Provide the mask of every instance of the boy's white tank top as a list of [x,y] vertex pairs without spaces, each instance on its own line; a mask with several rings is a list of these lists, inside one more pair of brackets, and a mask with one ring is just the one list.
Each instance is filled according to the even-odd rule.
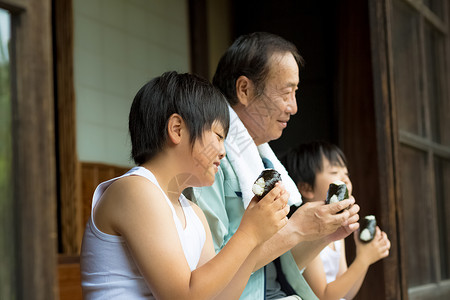
[[168,204],[172,211],[173,217],[187,262],[191,270],[196,269],[206,238],[206,234],[202,223],[186,198],[181,194],[179,199],[186,219],[186,228],[183,227],[175,212],[173,205],[159,185],[154,175],[148,170],[142,167],[134,167],[124,175],[102,183],[95,190],[92,202],[91,216],[86,227],[83,239],[81,254],[81,276],[84,299],[154,299],[145,281],[137,267],[125,242],[121,236],[112,235],[101,232],[96,226],[93,219],[93,209],[104,192],[115,180],[132,175],[143,176],[160,188],[163,193]]
[[341,240],[339,240],[334,242],[334,245],[335,249],[333,249],[328,246],[323,249],[320,253],[320,256],[322,260],[324,269],[326,276],[327,283],[329,283],[335,280],[337,275],[339,271],[340,258],[341,254]]

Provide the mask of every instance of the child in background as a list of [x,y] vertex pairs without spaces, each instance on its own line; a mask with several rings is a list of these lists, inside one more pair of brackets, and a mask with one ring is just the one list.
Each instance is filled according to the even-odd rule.
[[248,206],[238,230],[219,254],[215,254],[211,234],[205,217],[201,210],[181,194],[186,187],[211,185],[225,152],[223,143],[229,127],[229,116],[227,104],[221,93],[205,80],[193,75],[168,72],[144,85],[134,98],[129,115],[129,128],[132,145],[132,156],[137,166],[124,175],[100,184],[94,193],[91,214],[84,234],[81,253],[81,270],[84,299],[238,299],[255,265],[249,255],[259,245],[268,239],[286,224],[288,194],[282,184],[278,184],[268,195],[258,202],[255,197]]
[[[353,234],[356,246],[356,257],[353,263],[347,268],[344,240],[334,242],[325,247],[320,254],[307,265],[303,274],[308,283],[319,299],[350,299],[354,298],[361,286],[369,266],[379,260],[389,255],[390,243],[386,234],[377,227],[375,237],[370,243],[362,243],[358,237],[358,230]],[[322,201],[326,199],[329,184],[338,180],[344,182],[347,186],[350,195],[352,191],[352,184],[349,177],[346,159],[342,151],[335,145],[321,141],[302,144],[295,148],[288,151],[281,159],[289,174],[296,183],[304,202]]]

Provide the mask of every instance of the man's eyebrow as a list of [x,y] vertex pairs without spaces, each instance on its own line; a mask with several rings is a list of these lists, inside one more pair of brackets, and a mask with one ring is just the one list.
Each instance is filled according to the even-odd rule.
[[297,88],[299,83],[289,82],[291,83],[287,83],[286,87],[290,88],[291,87]]

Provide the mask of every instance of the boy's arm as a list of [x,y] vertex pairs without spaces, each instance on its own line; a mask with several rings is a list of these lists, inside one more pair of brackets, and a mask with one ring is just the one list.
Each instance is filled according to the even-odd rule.
[[366,274],[369,267],[368,263],[362,260],[355,259],[355,261],[350,265],[345,273],[344,273],[334,281],[329,283],[325,291],[323,299],[338,299],[342,298],[349,299],[353,299],[359,290],[361,286]]
[[[217,300],[226,300],[239,299],[246,286],[246,285],[254,267],[255,261],[249,256],[246,260],[241,266],[238,271],[230,282],[214,299]],[[206,263],[216,255],[214,249],[211,233],[208,223],[204,215],[199,207],[194,205],[194,208],[202,221],[206,231],[206,239],[203,251],[199,262],[198,267],[200,267]]]
[[[310,286],[319,299],[331,300],[335,300],[343,298],[352,299],[358,290],[367,271],[368,265],[362,264],[359,262],[354,263],[350,268],[333,282],[327,283],[324,267],[320,255],[318,255],[306,268],[303,275]],[[350,292],[355,287],[357,288],[354,294]],[[341,261],[343,254],[345,257],[345,252],[341,251]],[[359,283],[359,286],[355,286]]]
[[[345,296],[345,299],[352,299],[355,297],[359,290],[364,280],[367,270],[362,276],[357,279],[351,288]],[[342,240],[341,249],[341,256],[339,270],[337,277],[338,278],[348,270],[348,267],[346,259],[345,242],[346,241]]]
[[313,259],[311,260],[304,270],[303,275],[305,279],[308,283],[310,287],[314,292],[316,296],[320,299],[325,299],[324,296],[327,286],[326,277],[322,261],[319,254]]
[[324,300],[335,300],[343,298],[352,299],[354,295],[348,293],[359,279],[365,276],[368,266],[364,265],[354,264],[341,276],[334,281],[327,284],[323,263],[319,254],[306,268],[303,275],[310,286],[319,299]]
[[377,227],[376,232],[375,238],[369,243],[365,244],[359,241],[357,232],[355,232],[354,237],[355,242],[357,246],[357,254],[355,260],[349,268],[359,268],[363,267],[367,265],[366,271],[355,282],[353,286],[346,295],[346,299],[351,299],[356,296],[364,280],[367,270],[370,265],[383,258],[388,256],[390,247],[390,242],[387,237],[388,236]]
[[[303,275],[310,285],[313,290],[320,299],[340,299],[345,297],[345,299],[351,299],[356,295],[360,288],[370,265],[380,259],[388,255],[388,249],[390,246],[388,241],[381,233],[378,228],[377,234],[373,242],[373,245],[363,245],[368,248],[376,249],[378,250],[370,251],[367,250],[363,252],[360,251],[355,260],[336,280],[327,284],[326,281],[326,276],[320,256],[316,257],[310,265],[308,265]],[[341,255],[341,263],[343,260],[343,255],[345,258],[345,248],[342,248]]]

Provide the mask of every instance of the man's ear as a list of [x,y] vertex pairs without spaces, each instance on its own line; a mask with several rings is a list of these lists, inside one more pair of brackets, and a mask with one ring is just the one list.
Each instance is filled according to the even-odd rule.
[[169,118],[167,128],[169,141],[173,143],[174,144],[178,144],[182,141],[182,137],[185,133],[185,124],[183,119],[179,114],[173,113]]
[[248,78],[245,76],[240,76],[236,81],[236,95],[239,101],[242,105],[247,106],[250,102],[253,96],[254,89],[254,85],[252,81]]
[[301,183],[297,183],[297,187],[303,198],[308,199],[313,199],[314,197],[314,191],[313,187],[309,184],[305,182],[299,182]]

